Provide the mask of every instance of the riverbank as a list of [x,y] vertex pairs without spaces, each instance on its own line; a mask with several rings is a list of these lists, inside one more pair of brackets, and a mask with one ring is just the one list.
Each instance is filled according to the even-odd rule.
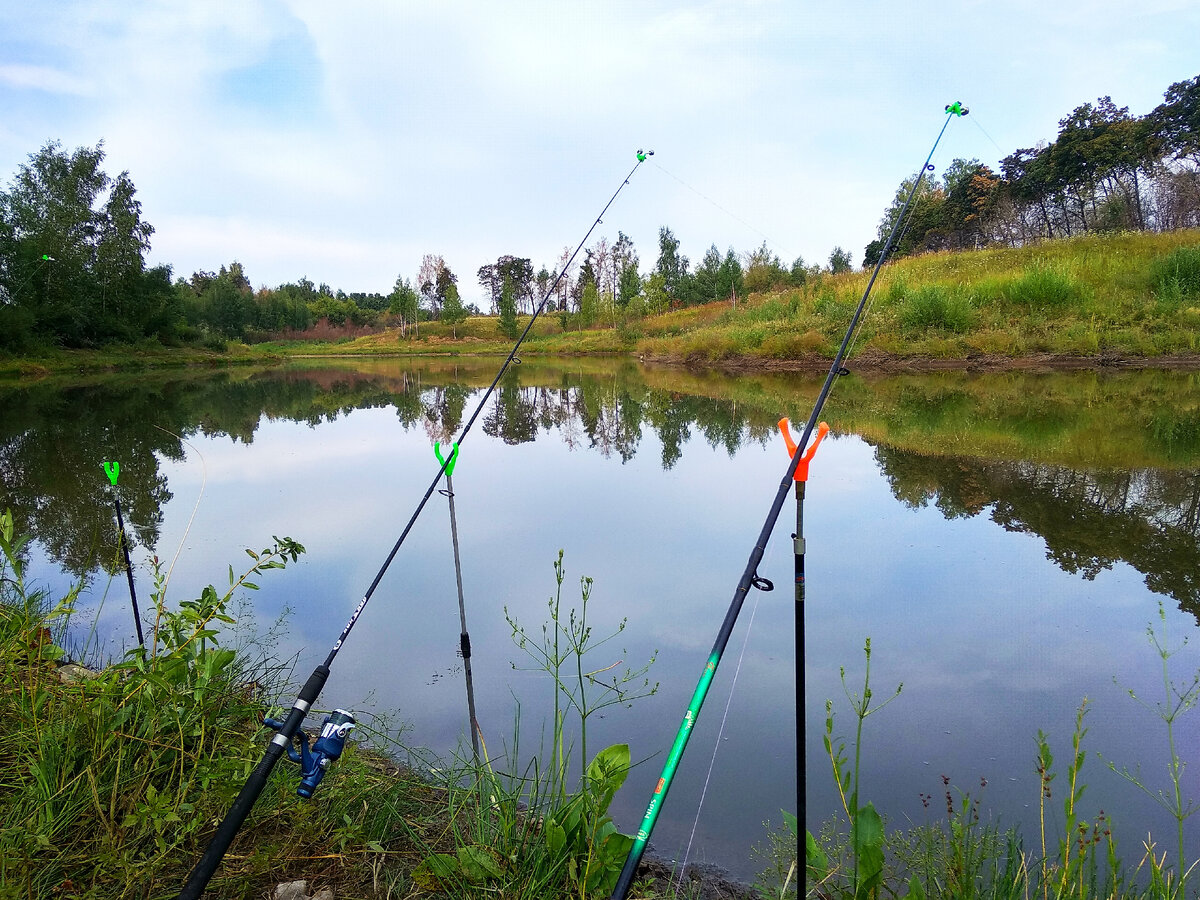
[[[1097,234],[1021,247],[923,255],[894,261],[882,269],[851,348],[848,367],[877,372],[965,371],[1036,371],[1126,368],[1200,369],[1200,229],[1162,233]],[[612,307],[586,326],[576,314],[550,311],[539,317],[521,349],[522,356],[624,356],[657,363],[738,372],[827,370],[869,280],[868,271],[835,276],[817,273],[803,284],[679,309],[655,311]],[[432,320],[404,330],[386,329],[357,338],[328,341],[270,341],[253,345],[209,340],[218,349],[168,348],[151,341],[92,350],[52,350],[0,358],[0,377],[23,378],[174,367],[219,367],[325,357],[504,356],[513,342],[500,334],[496,317],[478,315],[452,327]]]

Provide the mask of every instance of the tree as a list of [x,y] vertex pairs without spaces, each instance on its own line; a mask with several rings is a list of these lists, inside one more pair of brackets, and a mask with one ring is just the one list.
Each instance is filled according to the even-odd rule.
[[497,308],[499,316],[498,327],[502,335],[514,340],[518,335],[518,324],[516,316],[516,299],[512,285],[505,281],[501,281],[499,297],[497,301]]
[[1200,166],[1200,74],[1194,78],[1172,84],[1164,94],[1164,102],[1154,109],[1148,118],[1155,134],[1162,142],[1164,149],[1177,160],[1188,160]]
[[718,299],[728,297],[735,302],[737,294],[743,290],[744,282],[744,275],[741,264],[734,250],[730,247],[725,255],[718,270],[716,286]]
[[441,255],[425,254],[418,271],[416,286],[420,298],[420,302],[428,305],[432,317],[436,319],[439,302],[437,292],[438,278],[440,271],[446,267]]
[[844,250],[839,246],[835,246],[830,255],[829,260],[829,264],[830,272],[835,275],[846,273],[852,271],[853,267],[852,259],[848,251]]
[[642,283],[638,270],[639,261],[632,240],[620,230],[612,252],[612,261],[615,273],[616,289],[615,303],[622,309],[627,308],[632,300],[641,293]]
[[744,276],[745,288],[747,292],[762,292],[781,287],[788,283],[789,277],[778,256],[770,250],[765,239],[760,246],[746,255],[746,264]]
[[392,292],[388,296],[388,312],[399,317],[401,335],[404,336],[408,324],[417,322],[419,306],[419,298],[417,292],[403,276],[397,276]]
[[714,243],[706,252],[694,273],[694,291],[702,303],[715,299],[717,295],[716,283],[721,263],[721,256]]
[[667,226],[662,226],[659,233],[659,256],[654,271],[662,277],[665,290],[670,297],[681,300],[680,289],[684,280],[688,273],[689,262],[687,258],[679,253],[679,241]]
[[144,257],[153,228],[141,219],[141,206],[127,171],[111,180],[101,168],[105,155],[102,143],[66,153],[58,142],[49,142],[20,168],[7,191],[0,194],[0,292],[11,306],[10,325],[20,323],[32,333],[75,346],[116,338],[127,339],[145,334],[151,320],[160,320],[161,306],[168,301],[156,274],[150,287],[142,283],[145,274]]
[[[437,275],[434,295],[438,312],[437,318],[441,319],[441,314],[444,308],[452,293],[456,299],[458,294],[456,284],[457,278],[448,267],[443,264]],[[459,305],[461,310],[461,301]]]
[[456,326],[467,319],[467,313],[464,308],[456,285],[452,281],[445,285],[440,319],[443,323],[451,325],[452,331],[452,338],[456,338]]

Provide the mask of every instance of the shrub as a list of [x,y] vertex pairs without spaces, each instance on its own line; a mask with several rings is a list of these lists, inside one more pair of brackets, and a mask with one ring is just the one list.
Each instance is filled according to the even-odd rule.
[[1047,311],[1052,310],[1061,310],[1078,304],[1083,297],[1079,284],[1071,277],[1053,269],[1039,266],[1028,270],[1020,277],[1010,281],[1003,288],[1003,296],[1010,303],[1023,305],[1035,310]]
[[920,287],[905,297],[900,308],[900,321],[905,328],[914,330],[935,329],[960,333],[967,331],[974,322],[975,314],[969,299],[960,291],[951,289],[941,285],[933,284]]
[[1200,246],[1177,248],[1169,254],[1154,261],[1151,266],[1151,277],[1155,292],[1160,301],[1179,302],[1191,297],[1200,296]]

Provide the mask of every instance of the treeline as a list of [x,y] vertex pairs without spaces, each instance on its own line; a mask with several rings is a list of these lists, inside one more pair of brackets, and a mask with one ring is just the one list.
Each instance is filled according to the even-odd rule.
[[[1002,159],[999,174],[977,160],[955,159],[942,176],[924,180],[893,250],[894,256],[941,250],[972,249],[990,245],[1018,246],[1045,238],[1065,237],[1094,231],[1147,230],[1163,231],[1200,226],[1200,80],[1200,76],[1170,85],[1161,104],[1145,116],[1135,117],[1106,96],[1080,106],[1060,121],[1055,141],[1017,150]],[[917,175],[904,180],[879,225],[879,237],[865,247],[864,266],[876,263]]]
[[714,243],[693,270],[690,259],[680,252],[680,241],[666,225],[659,230],[657,260],[644,275],[639,269],[640,261],[631,239],[621,231],[613,244],[604,236],[584,251],[582,263],[568,267],[572,250],[566,247],[552,270],[543,265],[534,275],[531,259],[505,255],[479,269],[477,275],[499,320],[499,330],[509,338],[517,335],[517,313],[531,313],[539,301],[551,293],[546,309],[557,312],[564,330],[620,321],[718,300],[734,302],[744,294],[800,286],[825,272],[836,274],[853,269],[849,252],[835,246],[827,266],[806,264],[801,256],[787,265],[764,242],[760,247],[740,255],[729,247],[723,255]]
[[[256,341],[276,337],[335,336],[373,328],[396,327],[404,334],[431,319],[455,326],[481,309],[461,299],[458,276],[440,255],[426,253],[413,279],[401,274],[389,293],[348,293],[306,279],[256,290],[240,262],[174,279],[170,265],[147,268],[145,258],[154,229],[143,217],[128,171],[112,179],[103,171],[104,145],[67,152],[56,142],[49,142],[20,167],[8,190],[0,194],[0,349],[19,352],[44,344],[83,347],[154,339],[169,347],[183,343],[220,347],[228,340]],[[535,268],[529,258],[505,254],[475,273],[503,335],[516,336],[518,314],[528,314],[551,292],[546,308],[558,314],[563,328],[583,328],[719,299],[735,301],[745,293],[796,286],[823,272],[846,272],[853,266],[848,252],[835,247],[827,268],[797,259],[786,265],[765,244],[745,254],[712,246],[694,268],[669,227],[660,228],[656,262],[644,273],[631,238],[621,232],[614,243],[602,237],[568,268],[571,252],[565,249],[554,265]]]

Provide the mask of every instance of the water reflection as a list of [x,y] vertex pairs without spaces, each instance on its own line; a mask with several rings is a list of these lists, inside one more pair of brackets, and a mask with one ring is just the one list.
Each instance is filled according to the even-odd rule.
[[[1200,530],[1200,412],[1174,400],[1198,387],[1193,374],[1141,373],[1100,380],[1091,375],[969,378],[960,374],[849,380],[828,407],[835,433],[857,432],[876,448],[876,458],[896,498],[914,509],[931,504],[949,518],[989,513],[1006,530],[1034,533],[1045,539],[1048,557],[1065,571],[1089,578],[1123,560],[1144,574],[1149,589],[1168,595],[1200,620],[1200,574],[1195,566]],[[410,367],[403,363],[376,363],[374,371],[326,367],[201,375],[128,377],[0,386],[0,505],[13,508],[18,527],[35,535],[50,556],[75,575],[116,566],[117,548],[100,462],[121,461],[121,491],[138,544],[155,548],[169,491],[159,461],[184,459],[186,438],[199,434],[250,444],[264,422],[286,420],[315,426],[360,409],[391,409],[405,429],[423,428],[431,440],[450,441],[458,434],[479,390],[490,381],[490,361]],[[651,433],[664,470],[673,470],[694,433],[732,456],[744,445],[771,442],[780,412],[803,418],[817,383],[788,376],[726,378],[640,368],[624,362],[568,368],[530,363],[508,370],[479,422],[482,432],[513,446],[556,435],[571,450],[587,450],[628,463]]]
[[874,454],[896,498],[914,510],[932,504],[948,519],[974,517],[990,509],[990,519],[1008,531],[1036,534],[1045,540],[1047,558],[1064,571],[1093,581],[1099,573],[1123,561],[1143,573],[1148,589],[1169,596],[1200,621],[1200,474],[1193,470],[1142,469],[1136,470],[1087,470],[1021,461],[1011,462],[925,455],[881,446]]

